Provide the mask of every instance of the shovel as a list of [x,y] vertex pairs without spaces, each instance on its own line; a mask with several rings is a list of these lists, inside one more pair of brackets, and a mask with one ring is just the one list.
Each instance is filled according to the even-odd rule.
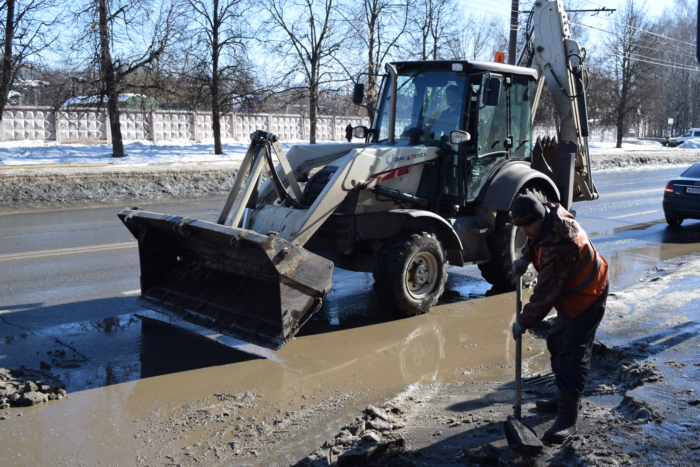
[[[533,457],[539,455],[543,449],[543,444],[533,431],[521,422],[521,382],[522,360],[522,338],[520,335],[516,340],[515,393],[514,416],[509,416],[504,425],[504,430],[509,446],[516,452],[520,454]],[[522,307],[522,275],[518,274],[516,282],[516,321],[520,314]]]

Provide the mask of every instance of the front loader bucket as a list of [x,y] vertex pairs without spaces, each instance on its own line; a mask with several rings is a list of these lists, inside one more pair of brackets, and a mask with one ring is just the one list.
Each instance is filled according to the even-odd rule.
[[118,215],[138,241],[141,270],[141,294],[139,302],[142,306],[248,342],[276,350],[297,333],[300,327],[320,308],[323,298],[331,290],[333,263],[274,234],[262,235],[250,230],[233,228],[213,223],[131,209],[126,209]]

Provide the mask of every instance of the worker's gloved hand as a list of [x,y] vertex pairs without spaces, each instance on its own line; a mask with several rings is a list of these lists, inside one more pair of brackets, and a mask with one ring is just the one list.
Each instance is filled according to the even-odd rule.
[[513,323],[512,332],[514,340],[516,340],[520,337],[522,336],[525,331],[525,330],[517,321]]
[[527,271],[529,264],[530,263],[526,260],[521,256],[521,257],[515,260],[512,264],[512,272],[517,276],[522,275]]

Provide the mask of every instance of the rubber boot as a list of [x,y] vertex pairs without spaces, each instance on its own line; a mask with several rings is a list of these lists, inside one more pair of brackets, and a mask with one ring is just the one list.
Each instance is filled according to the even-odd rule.
[[557,417],[555,422],[550,429],[546,431],[543,437],[543,441],[556,444],[560,444],[577,431],[577,420],[580,398],[579,393],[574,393],[558,391],[558,406]]
[[[550,413],[558,413],[558,394],[556,394],[549,398],[540,399],[536,401],[536,409],[541,412]],[[582,406],[581,402],[579,400],[579,410],[581,410]]]
[[536,407],[538,411],[549,413],[556,413],[558,410],[558,395],[556,394],[550,398],[540,399],[536,401]]

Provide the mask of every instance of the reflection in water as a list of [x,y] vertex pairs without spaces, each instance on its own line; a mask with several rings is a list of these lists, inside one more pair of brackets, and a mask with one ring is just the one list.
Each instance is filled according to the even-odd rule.
[[25,367],[31,369],[43,368],[65,384],[67,391],[72,392],[113,385],[149,377],[250,360],[256,357],[215,343],[210,340],[161,323],[153,322],[143,322],[132,314],[63,325],[21,335],[6,337],[0,343],[0,354],[4,355],[3,366],[9,368]]
[[205,338],[167,324],[152,320],[143,320],[142,325],[142,336],[140,350],[141,373],[140,377],[145,378],[180,372],[253,360],[259,357],[232,349]]

